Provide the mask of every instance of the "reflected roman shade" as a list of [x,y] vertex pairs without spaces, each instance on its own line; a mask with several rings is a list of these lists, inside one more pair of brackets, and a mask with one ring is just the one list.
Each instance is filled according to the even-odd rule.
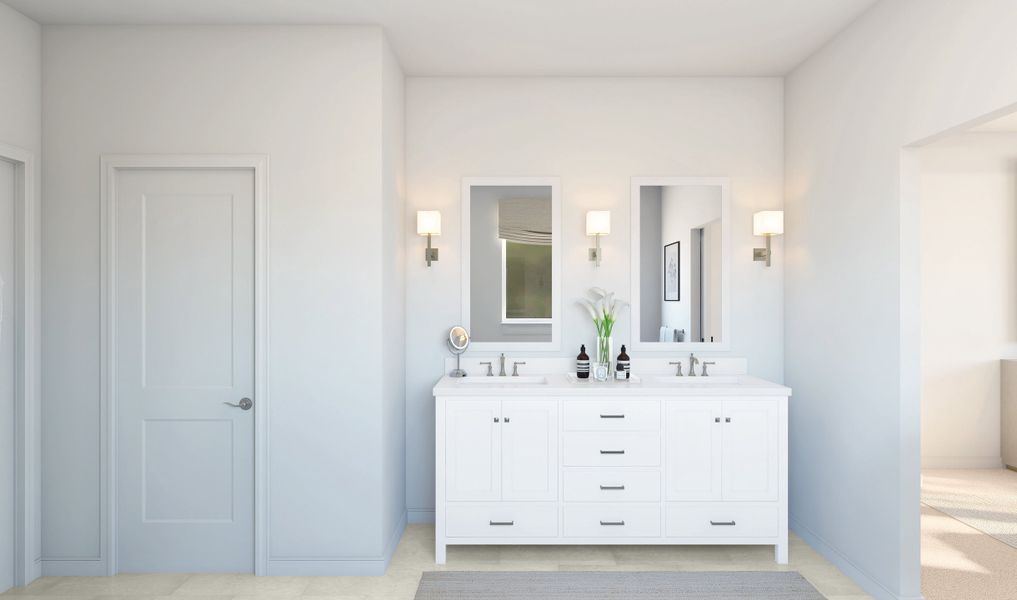
[[538,245],[552,245],[551,222],[551,202],[546,199],[503,199],[499,201],[499,208],[498,237],[504,240],[520,243]]

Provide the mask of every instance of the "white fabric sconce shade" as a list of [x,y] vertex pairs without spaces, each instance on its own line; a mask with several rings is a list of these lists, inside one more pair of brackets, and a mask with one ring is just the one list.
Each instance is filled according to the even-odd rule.
[[783,211],[763,211],[754,213],[753,218],[753,234],[757,236],[763,236],[767,239],[765,248],[753,248],[753,257],[754,261],[765,261],[767,267],[771,266],[772,254],[770,237],[784,234],[784,215]]
[[595,262],[597,267],[601,266],[602,252],[600,244],[600,236],[610,234],[610,211],[589,211],[586,215],[586,235],[596,237],[596,248],[589,248],[589,260]]
[[756,236],[763,236],[782,235],[784,232],[784,215],[783,211],[762,211],[756,212],[753,216],[753,234]]
[[610,234],[611,224],[610,211],[588,211],[586,217],[586,233],[588,236],[601,235],[606,235]]
[[427,247],[425,250],[425,262],[429,268],[433,262],[438,261],[438,249],[431,246],[432,236],[436,236],[441,235],[441,213],[438,211],[417,211],[417,233],[418,235],[427,237]]
[[438,211],[417,211],[417,234],[422,236],[429,235],[441,235],[441,213]]

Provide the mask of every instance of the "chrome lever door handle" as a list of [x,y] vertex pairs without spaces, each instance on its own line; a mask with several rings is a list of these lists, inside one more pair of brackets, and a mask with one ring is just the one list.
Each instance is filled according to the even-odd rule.
[[242,398],[239,403],[223,402],[223,403],[232,407],[239,408],[245,411],[250,410],[253,406],[253,401],[249,398]]

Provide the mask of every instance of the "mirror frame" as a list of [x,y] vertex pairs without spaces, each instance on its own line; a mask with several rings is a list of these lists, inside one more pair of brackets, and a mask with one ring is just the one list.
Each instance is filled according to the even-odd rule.
[[[631,236],[631,268],[630,272],[631,292],[630,298],[632,349],[641,352],[660,352],[697,351],[706,352],[731,350],[731,292],[732,222],[730,188],[730,179],[726,177],[633,177],[631,181]],[[716,186],[721,188],[722,248],[721,265],[722,269],[721,284],[721,315],[722,319],[721,332],[722,342],[644,342],[639,339],[640,325],[640,241],[641,233],[640,228],[641,188],[645,186]]]
[[470,320],[471,274],[471,255],[470,208],[471,190],[472,186],[547,186],[551,188],[552,232],[552,295],[551,340],[547,342],[484,342],[471,338],[470,349],[480,351],[501,351],[505,350],[526,351],[560,351],[562,322],[564,316],[561,305],[562,277],[561,263],[563,243],[561,223],[560,177],[467,177],[462,179],[461,196],[461,315],[460,324],[469,331],[473,331]]

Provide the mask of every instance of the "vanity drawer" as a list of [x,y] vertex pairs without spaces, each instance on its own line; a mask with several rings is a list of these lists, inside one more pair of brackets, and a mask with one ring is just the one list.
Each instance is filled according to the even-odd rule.
[[598,504],[600,505],[566,505],[564,511],[564,536],[569,537],[660,537],[660,506],[654,505]]
[[558,533],[558,505],[554,503],[494,503],[490,504],[472,503],[467,504],[451,503],[446,506],[446,535],[451,538],[462,537],[556,537]]
[[565,434],[564,447],[564,465],[569,466],[596,466],[600,467],[635,466],[658,466],[660,462],[660,442],[658,433],[613,433],[571,432]]
[[776,537],[779,529],[778,507],[774,504],[755,505],[738,503],[697,504],[669,503],[666,507],[666,537],[712,537],[719,538],[742,537]]
[[660,431],[660,405],[658,401],[621,400],[587,401],[564,401],[564,430],[569,431]]
[[660,500],[660,473],[655,471],[610,470],[603,469],[594,471],[565,471],[563,482],[564,501],[569,502],[656,502]]

